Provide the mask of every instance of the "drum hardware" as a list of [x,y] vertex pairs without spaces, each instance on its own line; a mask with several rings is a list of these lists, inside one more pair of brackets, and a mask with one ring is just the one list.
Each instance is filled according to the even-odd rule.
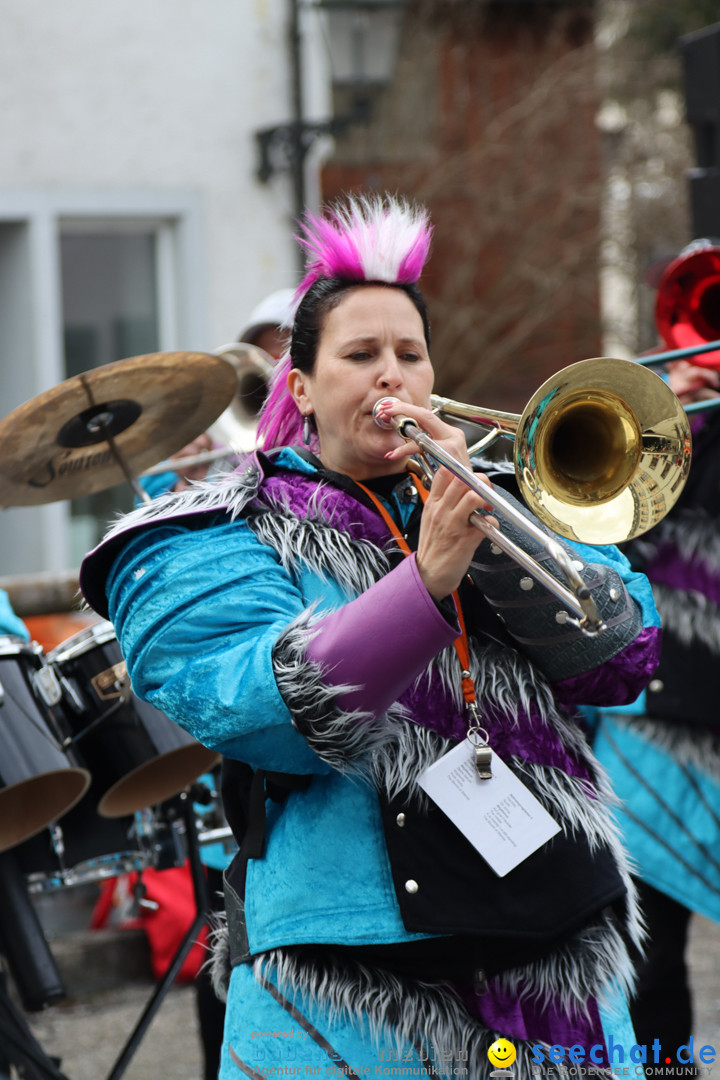
[[[59,1059],[49,1057],[38,1042],[23,1015],[11,999],[7,991],[4,974],[0,969],[0,1067],[3,1080],[12,1076],[20,1075],[25,1080],[69,1080],[59,1069]],[[6,1066],[15,1066],[17,1070],[11,1074],[4,1071]]]
[[[193,803],[188,791],[183,791],[155,810],[147,808],[135,815],[134,826],[141,843],[154,851],[153,859],[162,858],[162,852],[168,850],[166,842],[158,843],[158,835],[163,835],[163,828],[175,838],[182,837],[182,843],[173,838],[172,845],[181,851],[181,860],[173,865],[182,865],[187,857],[189,863],[195,899],[196,914],[165,973],[155,986],[140,1016],[108,1075],[107,1080],[119,1080],[127,1068],[168,991],[172,988],[187,955],[208,919],[210,907],[204,867],[201,861]],[[0,979],[0,1037],[8,1044],[3,1046],[10,1061],[25,1066],[23,1074],[29,1080],[69,1080],[59,1070],[55,1062],[46,1055],[30,1031],[22,1016],[4,993]],[[20,861],[37,842],[35,837],[29,844],[23,845],[10,854]],[[141,881],[135,899],[139,907],[153,907],[153,902],[144,898]],[[116,827],[121,823],[116,819],[103,819],[96,815],[96,821],[106,826]],[[73,839],[68,829],[60,831],[68,842]],[[0,888],[0,927],[2,927],[2,892]]]
[[145,825],[141,825],[136,818],[106,820],[98,817],[91,806],[86,804],[87,796],[62,822],[51,825],[44,835],[35,838],[15,849],[19,863],[24,873],[30,895],[50,894],[73,887],[94,884],[134,871],[139,872],[156,861],[159,842],[156,835]]
[[33,674],[32,679],[34,687],[37,692],[46,705],[51,708],[58,705],[62,698],[62,692],[59,681],[53,669],[47,665],[44,665]]
[[157,984],[131,1034],[108,1075],[107,1080],[118,1080],[124,1073],[169,989],[172,987],[186,957],[208,918],[210,907],[204,867],[201,861],[196,829],[193,802],[188,792],[183,792],[171,801],[168,811],[170,819],[183,823],[196,906],[196,914],[193,921],[162,978]]
[[92,788],[89,794],[59,822],[49,826],[45,832],[18,846],[14,851],[31,895],[44,895],[75,887],[100,883],[135,871],[140,875],[149,867],[158,870],[181,866],[188,856],[183,822],[164,804],[156,808],[145,808],[126,818],[102,818],[92,804]]
[[0,469],[0,503],[1,507],[37,505],[94,493],[127,481],[142,501],[149,499],[136,480],[142,470],[180,449],[204,431],[225,410],[237,391],[237,374],[231,362],[221,355],[190,352],[170,352],[142,355],[110,363],[72,377],[19,406],[0,422],[0,441],[4,451]]

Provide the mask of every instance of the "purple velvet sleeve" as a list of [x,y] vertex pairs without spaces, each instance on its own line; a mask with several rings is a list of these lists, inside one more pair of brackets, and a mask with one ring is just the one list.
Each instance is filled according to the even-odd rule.
[[555,683],[553,687],[556,695],[564,704],[579,704],[603,706],[626,705],[634,701],[650,680],[659,662],[661,631],[658,626],[651,626],[643,629],[633,641],[615,656],[597,668]]
[[459,626],[445,619],[421,580],[414,553],[358,597],[314,624],[313,629],[318,632],[308,645],[308,659],[323,666],[326,680],[334,685],[352,686],[353,690],[341,695],[337,702],[345,709],[359,709],[378,714],[386,710],[412,683],[435,655],[459,637]]

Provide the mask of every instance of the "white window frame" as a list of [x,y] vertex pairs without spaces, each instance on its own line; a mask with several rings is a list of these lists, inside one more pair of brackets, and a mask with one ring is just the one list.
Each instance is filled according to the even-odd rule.
[[[157,229],[157,285],[160,351],[191,350],[206,351],[209,338],[203,200],[199,192],[179,191],[48,189],[0,191],[0,223],[26,225],[28,234],[31,327],[26,356],[18,358],[0,355],[0,378],[5,364],[19,362],[26,368],[23,377],[24,401],[59,384],[65,379],[60,259],[60,234],[65,225],[93,229],[142,224]],[[5,509],[0,516],[0,552],[6,551],[5,563],[0,560],[0,575],[73,570],[68,561],[70,548],[69,503],[64,501],[43,506]],[[2,417],[22,403],[2,395]]]

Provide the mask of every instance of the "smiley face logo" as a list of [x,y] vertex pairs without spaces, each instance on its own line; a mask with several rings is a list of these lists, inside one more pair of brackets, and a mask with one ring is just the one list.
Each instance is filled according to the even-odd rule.
[[516,1049],[512,1043],[506,1039],[500,1038],[495,1041],[488,1049],[488,1058],[493,1065],[502,1068],[506,1068],[512,1065],[516,1058]]

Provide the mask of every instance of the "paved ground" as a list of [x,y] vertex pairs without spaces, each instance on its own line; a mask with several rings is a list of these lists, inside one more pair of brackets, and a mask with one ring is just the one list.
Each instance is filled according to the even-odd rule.
[[[55,952],[71,986],[80,988],[68,1001],[27,1017],[46,1054],[61,1058],[61,1067],[69,1080],[103,1080],[107,1078],[147,1002],[154,986],[143,967],[146,962],[141,942],[131,936],[117,953],[112,936],[85,957],[78,944],[58,939]],[[201,1080],[202,1070],[193,988],[176,986],[169,992],[124,1074],[127,1080]],[[695,1047],[710,1044],[720,1050],[720,927],[699,917],[694,920],[690,952],[696,1008]],[[720,1080],[720,1063],[706,1075]],[[97,970],[97,953],[106,958],[100,974]],[[104,978],[106,986],[98,989]]]

